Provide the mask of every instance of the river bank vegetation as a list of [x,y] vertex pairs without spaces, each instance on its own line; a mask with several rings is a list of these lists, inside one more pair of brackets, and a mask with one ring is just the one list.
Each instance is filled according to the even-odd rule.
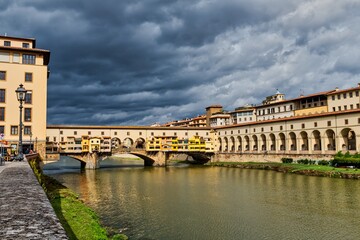
[[266,162],[213,162],[205,164],[211,166],[229,167],[249,169],[257,169],[270,170],[287,173],[293,173],[311,176],[318,176],[338,178],[355,179],[360,179],[360,170],[358,170],[360,162],[360,155],[358,154],[351,155],[348,153],[344,154],[340,152],[336,154],[333,160],[328,161],[324,160],[317,161],[309,159],[301,159],[296,161],[296,163],[290,158],[283,158],[282,163]]
[[42,173],[39,163],[40,159],[33,159],[28,161],[48,197],[57,215],[69,238],[70,239],[114,239],[125,240],[129,238],[122,234],[116,234],[110,237],[107,230],[101,226],[99,219],[95,212],[93,211],[82,202],[75,193],[54,179]]

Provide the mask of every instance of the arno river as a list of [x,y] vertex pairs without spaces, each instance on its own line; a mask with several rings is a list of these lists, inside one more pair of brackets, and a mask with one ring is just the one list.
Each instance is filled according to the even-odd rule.
[[105,160],[104,164],[123,164],[117,168],[103,168],[99,170],[82,172],[75,170],[62,172],[50,170],[44,172],[54,177],[79,194],[81,199],[97,212],[105,226],[121,231],[133,239],[230,239],[360,239],[360,181],[305,176],[279,173],[271,171],[210,167],[198,167],[181,165],[164,168],[141,167],[142,161],[119,161]]

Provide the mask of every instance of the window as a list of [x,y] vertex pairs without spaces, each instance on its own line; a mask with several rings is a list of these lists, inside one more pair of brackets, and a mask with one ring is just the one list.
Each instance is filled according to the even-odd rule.
[[352,98],[353,96],[353,92],[349,92],[349,97]]
[[280,126],[280,130],[283,130],[283,126]]
[[104,132],[102,130],[101,135],[104,135]]
[[358,102],[356,105],[356,108],[360,108],[360,104]]
[[142,136],[142,132],[139,132],[139,136]]
[[61,136],[63,133],[62,129],[60,132]]
[[293,109],[293,105],[290,105],[290,111],[294,110]]
[[18,135],[18,126],[11,126],[11,135]]
[[[56,137],[53,137],[53,141],[56,142]],[[49,139],[46,140],[49,141]]]
[[360,118],[358,118],[358,124],[360,124]]
[[331,126],[331,121],[328,121],[327,124],[327,126]]
[[333,107],[333,111],[336,111],[336,109],[337,108]]
[[4,126],[0,126],[0,133],[4,133]]
[[177,136],[177,134],[178,133],[174,132],[174,136]]
[[302,125],[301,125],[303,129],[305,128],[305,124],[303,122]]
[[25,81],[28,82],[32,82],[33,80],[33,73],[27,72],[25,74]]
[[264,128],[261,128],[261,132],[264,132]]
[[196,136],[198,136],[198,132],[196,132]]
[[350,109],[353,109],[353,104],[350,104]]
[[317,122],[314,122],[314,127],[317,127]]
[[273,131],[273,127],[270,127],[270,130]]
[[4,41],[4,46],[11,46],[11,42],[9,41]]
[[0,80],[6,80],[6,71],[0,71]]
[[359,95],[359,91],[356,91],[355,93],[358,98]]
[[290,129],[293,129],[293,125],[290,125]]
[[345,99],[347,98],[347,94],[345,92],[343,95],[344,100]]
[[348,119],[345,119],[345,125],[349,124],[348,123]]
[[10,53],[8,52],[0,52],[0,62],[10,62]]
[[341,95],[339,94],[337,95],[337,99],[341,100],[339,99],[341,99]]
[[347,110],[347,105],[344,105],[344,110]]
[[29,48],[29,43],[22,43],[22,47],[25,48]]
[[22,63],[25,64],[35,64],[35,59],[36,59],[35,55],[27,54],[23,54],[22,57]]
[[5,119],[5,107],[0,107],[0,121],[4,121]]
[[18,53],[13,53],[13,63],[20,63],[20,54]]
[[30,135],[31,133],[31,126],[24,126],[24,135]]
[[0,89],[0,102],[5,103],[5,89]]
[[32,93],[33,92],[29,91],[25,94],[25,103],[28,104],[32,104]]
[[154,136],[154,132],[151,132],[151,136]]
[[332,98],[333,102],[335,99],[335,95],[333,95]]
[[25,108],[24,115],[24,121],[26,122],[30,122],[31,120],[31,108]]
[[130,134],[130,132],[127,132],[127,136],[131,135]]
[[256,129],[254,127],[253,132],[256,132]]
[[248,133],[248,129],[247,130],[246,128],[245,133]]
[[117,132],[114,132],[114,135],[117,135]]
[[64,137],[61,137],[61,142],[64,142]]
[[77,131],[74,131],[74,135],[77,135]]
[[188,132],[185,132],[185,136],[188,136]]

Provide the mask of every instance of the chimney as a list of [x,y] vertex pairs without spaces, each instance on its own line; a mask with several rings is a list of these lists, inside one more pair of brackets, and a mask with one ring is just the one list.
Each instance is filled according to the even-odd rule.
[[357,86],[360,87],[360,83],[358,83]]
[[335,89],[336,92],[340,90],[339,89],[337,86]]

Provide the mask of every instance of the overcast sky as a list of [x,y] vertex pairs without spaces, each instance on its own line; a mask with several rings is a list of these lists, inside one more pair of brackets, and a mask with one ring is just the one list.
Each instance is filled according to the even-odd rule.
[[0,35],[6,33],[10,36],[37,38],[37,47],[51,50],[50,66],[51,74],[48,84],[48,124],[115,125],[145,125],[204,114],[206,106],[220,103],[227,111],[246,104],[258,104],[267,96],[275,93],[277,88],[289,98],[336,88],[348,88],[356,86],[360,79],[360,0],[211,0],[101,0],[0,0]]

